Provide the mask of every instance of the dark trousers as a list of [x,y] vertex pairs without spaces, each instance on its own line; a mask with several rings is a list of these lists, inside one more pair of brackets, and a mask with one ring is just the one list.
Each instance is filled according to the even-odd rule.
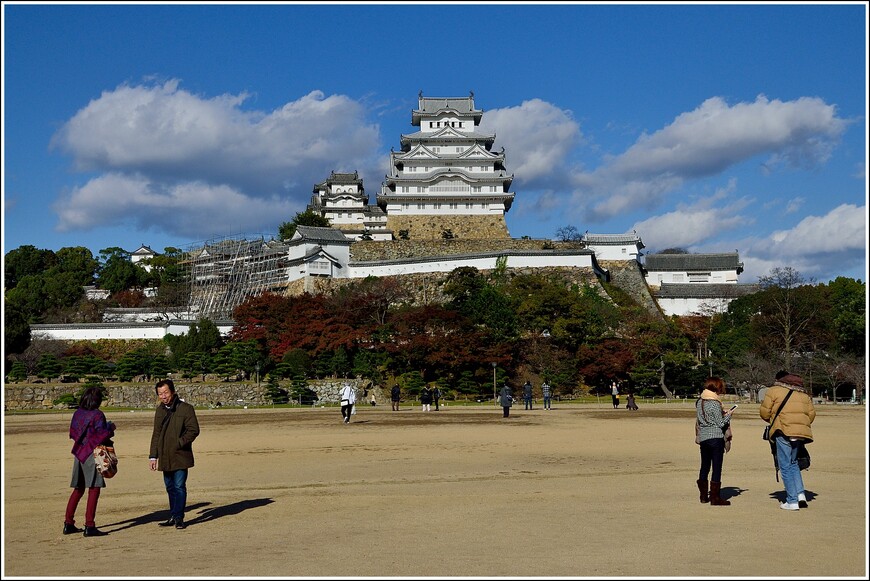
[[527,396],[524,400],[525,409],[529,410],[532,409],[532,398]]
[[721,482],[721,474],[725,449],[725,442],[724,438],[714,438],[705,440],[700,443],[701,464],[699,475],[699,480],[706,480],[712,465],[712,473],[709,479],[713,482]]
[[511,406],[503,406],[503,417],[507,418],[508,416],[509,418],[510,407]]
[[441,398],[436,398],[434,400],[436,412],[437,411],[439,410],[439,399]]
[[164,471],[163,474],[165,486],[169,497],[170,512],[170,516],[177,521],[183,520],[186,504],[187,495],[186,482],[188,475],[188,469],[181,469],[172,471]]
[[353,404],[349,404],[341,407],[341,412],[343,419],[348,422],[350,421],[351,413],[353,406]]

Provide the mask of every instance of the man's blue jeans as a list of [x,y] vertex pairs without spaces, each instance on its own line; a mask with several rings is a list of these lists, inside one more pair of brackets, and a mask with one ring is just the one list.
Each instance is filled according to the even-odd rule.
[[164,471],[163,473],[165,486],[169,497],[170,512],[170,516],[177,520],[183,520],[184,516],[187,495],[186,484],[188,473],[188,469],[181,469],[173,471]]
[[798,448],[801,442],[793,442],[786,436],[779,434],[775,438],[776,444],[777,460],[782,480],[786,493],[786,502],[790,504],[794,504],[798,503],[798,494],[804,492],[804,487],[797,460]]

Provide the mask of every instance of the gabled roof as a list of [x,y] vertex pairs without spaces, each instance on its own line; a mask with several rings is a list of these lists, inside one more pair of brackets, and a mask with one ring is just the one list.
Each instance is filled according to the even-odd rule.
[[425,133],[427,132],[419,131],[409,134],[401,134],[400,139],[400,143],[407,144],[417,141],[432,141],[452,139],[458,139],[491,142],[495,140],[495,134],[483,133],[473,131],[461,132],[451,128],[446,129],[451,129],[451,133],[447,134],[443,128],[440,132]]
[[342,243],[350,244],[353,242],[342,234],[341,231],[331,227],[321,227],[303,226],[301,225],[297,227],[292,240],[297,241],[315,242]]
[[131,256],[140,255],[149,255],[153,256],[157,254],[156,252],[152,250],[149,246],[143,244],[136,250],[130,253]]
[[327,189],[329,185],[339,184],[342,185],[358,185],[362,191],[363,180],[359,176],[357,171],[350,173],[339,173],[332,171],[328,179],[314,185],[313,191],[317,192],[321,189]]
[[412,111],[412,125],[419,125],[422,118],[434,116],[446,112],[454,112],[459,115],[466,116],[470,115],[474,117],[475,124],[478,124],[483,112],[475,108],[474,103],[474,96],[472,92],[468,97],[423,97],[422,90],[418,96],[418,108]]
[[646,254],[644,266],[647,271],[691,271],[720,270],[735,270],[739,275],[743,269],[743,263],[740,262],[738,253],[708,254]]
[[636,244],[638,248],[645,248],[644,244],[636,232],[621,234],[591,234],[587,231],[580,239],[584,242],[593,245],[617,245]]

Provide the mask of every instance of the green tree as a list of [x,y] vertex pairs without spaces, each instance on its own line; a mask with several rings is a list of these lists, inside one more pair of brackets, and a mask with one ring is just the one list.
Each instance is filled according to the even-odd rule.
[[859,356],[865,353],[866,345],[866,284],[858,280],[842,277],[838,277],[828,284],[831,307],[831,319],[837,350],[845,355]]
[[49,272],[63,273],[71,275],[79,286],[84,286],[93,284],[96,273],[99,267],[99,262],[88,248],[80,246],[75,247],[66,247],[62,248],[56,253],[57,263]]
[[20,280],[26,276],[40,276],[58,263],[57,257],[53,251],[38,249],[31,245],[25,245],[6,253],[3,266],[5,290],[8,291],[15,288]]
[[31,330],[26,313],[17,305],[10,302],[5,303],[3,322],[4,326],[4,356],[7,357],[11,354],[16,353],[23,353],[30,344],[31,338]]
[[271,403],[276,405],[287,404],[289,400],[289,395],[287,390],[280,387],[278,379],[272,375],[267,375],[265,378],[266,383],[265,394]]
[[45,378],[50,380],[58,377],[64,368],[60,360],[52,354],[46,353],[41,356],[37,363],[37,376],[41,378]]
[[118,247],[112,247],[100,250],[102,265],[99,271],[97,282],[99,287],[114,293],[136,287],[143,287],[148,279],[148,274],[144,269],[130,261],[128,252]]
[[10,370],[8,376],[11,381],[21,381],[27,378],[27,370],[24,362],[20,361],[13,362]]
[[330,221],[321,215],[310,210],[307,210],[296,214],[290,222],[284,222],[279,226],[278,233],[279,239],[283,241],[291,239],[295,233],[297,226],[327,227],[331,226]]

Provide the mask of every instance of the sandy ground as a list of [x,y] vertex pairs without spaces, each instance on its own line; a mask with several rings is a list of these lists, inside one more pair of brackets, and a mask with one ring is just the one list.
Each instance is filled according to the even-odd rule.
[[[107,417],[117,423],[116,446],[120,456],[119,473],[102,493],[96,524],[110,535],[96,539],[61,535],[71,462],[67,414],[7,415],[4,419],[3,577],[364,577],[514,576],[518,577],[797,576],[867,577],[867,416],[865,406],[818,406],[811,469],[804,475],[810,507],[795,513],[778,509],[783,486],[777,482],[756,404],[741,404],[734,421],[735,445],[724,461],[723,494],[733,502],[729,508],[699,504],[696,486],[699,454],[694,441],[692,404],[645,405],[636,413],[601,405],[554,405],[553,411],[514,409],[510,419],[502,419],[500,408],[448,406],[428,414],[406,405],[397,413],[384,406],[360,408],[350,425],[341,424],[339,409],[197,410],[202,432],[195,444],[196,465],[190,472],[186,531],[157,527],[167,515],[167,500],[160,473],[149,471],[147,457],[153,411],[108,411]],[[90,548],[111,547],[111,568]],[[76,516],[79,526],[84,522],[84,499]]]

